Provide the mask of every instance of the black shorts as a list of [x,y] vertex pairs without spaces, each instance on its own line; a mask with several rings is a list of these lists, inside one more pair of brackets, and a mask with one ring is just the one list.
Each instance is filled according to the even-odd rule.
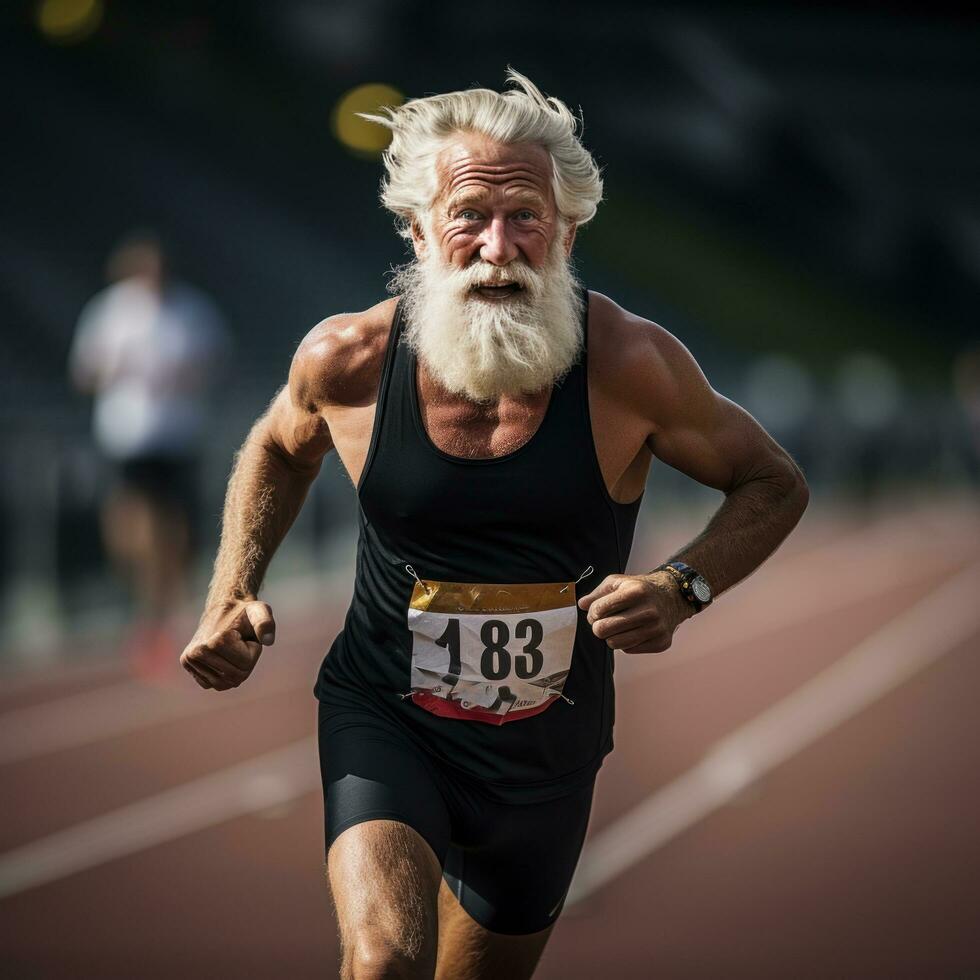
[[593,794],[594,780],[564,796],[543,803],[511,804],[490,800],[480,790],[479,784],[443,767],[389,721],[368,710],[320,703],[318,717],[320,763],[324,795],[327,851],[345,829],[373,819],[397,820],[413,828],[431,847],[443,869],[443,877],[467,913],[484,928],[502,934],[530,934],[550,926],[560,914],[585,837]]
[[120,461],[117,466],[116,484],[123,489],[147,499],[159,508],[183,518],[193,548],[197,541],[199,502],[198,484],[199,480],[197,459],[187,456],[145,455]]
[[123,488],[147,497],[160,505],[178,509],[190,518],[196,510],[197,499],[198,465],[195,458],[183,456],[147,455],[119,461],[117,468],[117,481]]

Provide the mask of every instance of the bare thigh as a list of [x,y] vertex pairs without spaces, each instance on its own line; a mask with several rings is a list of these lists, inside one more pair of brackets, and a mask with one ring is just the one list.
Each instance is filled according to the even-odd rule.
[[435,969],[437,945],[438,903],[441,869],[434,852],[419,834],[406,825],[394,820],[369,820],[343,831],[330,848],[327,863],[329,881],[338,918],[342,949],[342,979],[347,980],[387,976],[431,978]]
[[446,883],[442,881],[438,896],[438,952],[435,980],[497,980],[505,977],[509,980],[522,980],[532,977],[554,925],[532,934],[524,935],[507,935],[491,932],[475,921],[461,906]]

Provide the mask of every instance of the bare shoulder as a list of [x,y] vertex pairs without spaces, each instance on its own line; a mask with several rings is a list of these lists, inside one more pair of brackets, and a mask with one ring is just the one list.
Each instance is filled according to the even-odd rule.
[[683,403],[695,403],[714,393],[691,353],[677,337],[660,325],[625,309],[603,294],[590,290],[590,319],[589,352],[591,375],[604,394],[621,402],[627,408],[640,414],[656,428],[658,423],[667,424]]
[[381,302],[365,311],[339,314],[325,319],[312,328],[300,343],[292,361],[289,385],[294,401],[312,411],[318,411],[329,405],[354,406],[371,402],[376,395],[388,340],[392,326],[397,299],[393,298]]

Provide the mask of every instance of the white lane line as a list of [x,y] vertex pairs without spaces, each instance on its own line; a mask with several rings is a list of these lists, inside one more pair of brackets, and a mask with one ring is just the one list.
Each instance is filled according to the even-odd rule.
[[125,681],[90,692],[81,692],[53,703],[15,710],[0,716],[0,765],[10,764],[128,734],[160,724],[251,703],[269,697],[308,687],[312,699],[313,677],[284,676],[272,677],[252,686],[245,686],[233,692],[204,692],[188,677],[192,690],[164,689]]
[[[316,666],[311,665],[310,673],[297,677],[293,668],[269,663],[264,670],[277,669],[279,673],[251,679],[234,692],[202,691],[187,675],[185,687],[163,688],[129,679],[0,714],[0,766],[86,745],[146,729],[155,725],[254,702],[272,696],[308,688],[312,697]],[[293,632],[289,637],[289,648],[301,646],[306,642],[327,637],[328,630],[317,628]],[[262,656],[272,662],[280,655],[274,647]]]
[[265,811],[302,796],[318,787],[320,782],[315,739],[308,736],[280,749],[133,803],[51,835],[0,856],[0,898],[10,896],[245,815]]
[[975,564],[951,578],[870,636],[825,670],[716,743],[699,764],[659,790],[594,836],[586,845],[569,894],[569,905],[582,900],[732,799],[749,784],[786,761],[970,638],[980,627],[980,564]]
[[[952,562],[973,560],[976,553],[975,540],[968,534],[946,542],[924,541],[918,533],[883,534],[880,527],[848,537],[844,544],[837,540],[798,554],[773,567],[764,566],[748,580],[734,587],[735,604],[727,606],[728,594],[721,597],[711,620],[690,622],[696,633],[688,644],[682,631],[675,645],[663,654],[634,655],[618,661],[631,680],[680,667],[722,651],[770,635],[820,615],[828,615],[887,594],[933,572],[942,574]],[[896,555],[916,553],[916,564],[896,560]]]
[[[346,555],[354,551],[354,540],[338,551],[331,573],[294,574],[272,583],[264,596],[275,611],[281,634],[285,625],[287,643],[297,642],[292,622],[312,609],[332,615],[341,623],[353,582],[353,564]],[[86,654],[77,660],[62,659],[76,640],[67,632],[58,648],[48,652],[44,666],[29,666],[29,661],[18,669],[8,665],[6,661],[17,662],[17,655],[9,656],[0,651],[0,700],[49,687],[61,687],[67,680],[118,676],[121,682],[128,677],[129,665],[121,654]],[[200,611],[198,602],[190,603],[177,615],[173,624],[178,636],[190,637],[194,631]],[[117,630],[101,631],[98,638],[100,645],[111,648],[118,647],[121,632]],[[79,639],[89,646],[96,644],[96,638],[83,631]],[[305,627],[302,637],[319,636],[322,631]],[[320,623],[332,625],[332,620],[320,618]],[[51,703],[64,696],[57,693]],[[324,609],[325,599],[330,604]]]
[[94,679],[123,674],[126,670],[126,662],[117,654],[85,654],[86,660],[69,663],[46,663],[43,667],[22,667],[18,670],[7,666],[0,674],[0,698],[12,697],[46,687],[63,685],[66,681]]

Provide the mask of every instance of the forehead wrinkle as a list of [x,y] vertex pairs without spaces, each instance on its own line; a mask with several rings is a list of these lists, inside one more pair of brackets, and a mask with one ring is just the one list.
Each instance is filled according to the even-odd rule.
[[500,174],[515,170],[537,174],[541,169],[526,161],[520,161],[498,164],[494,164],[479,160],[464,157],[453,164],[444,167],[451,173],[470,168],[493,175]]
[[452,195],[474,186],[482,189],[507,191],[510,186],[522,191],[540,191],[545,182],[528,171],[520,170],[508,173],[494,174],[471,170],[467,170],[450,175],[443,185],[445,195]]
[[524,160],[500,164],[487,163],[464,153],[462,158],[451,162],[446,160],[444,155],[437,163],[437,171],[441,179],[440,183],[444,194],[452,193],[455,189],[469,181],[474,181],[497,185],[513,181],[525,183],[537,188],[546,188],[550,186],[550,175],[529,161]]
[[505,144],[470,133],[457,133],[455,137],[447,141],[437,155],[437,165],[451,170],[463,166],[477,166],[490,170],[500,170],[516,167],[551,169],[551,155],[543,145],[532,143],[517,143]]
[[484,202],[488,199],[501,195],[510,202],[524,199],[533,201],[536,206],[547,207],[550,197],[548,185],[543,185],[527,172],[523,171],[507,180],[486,180],[479,174],[461,174],[454,180],[447,181],[440,196],[450,206],[457,206],[465,202]]
[[475,186],[465,184],[458,189],[447,191],[448,202],[452,206],[459,206],[474,203],[484,203],[487,199],[500,195],[511,203],[531,203],[538,206],[543,206],[546,202],[542,195],[536,187],[524,184],[499,187],[489,187],[479,184]]
[[498,182],[516,178],[521,178],[543,182],[546,178],[535,168],[522,163],[499,166],[492,166],[473,161],[464,160],[453,166],[446,168],[446,178],[451,181],[460,179],[468,174],[491,181]]

